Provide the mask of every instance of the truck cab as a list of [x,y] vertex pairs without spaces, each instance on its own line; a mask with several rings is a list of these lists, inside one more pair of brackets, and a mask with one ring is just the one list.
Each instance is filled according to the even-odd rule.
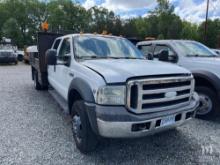
[[[38,41],[43,42],[38,44],[39,55],[35,61],[31,57],[32,75],[33,79],[38,85],[38,89],[42,89],[42,87],[55,91],[61,97],[68,107],[68,111],[72,119],[73,135],[76,145],[81,152],[86,153],[93,150],[97,146],[99,137],[112,138],[131,138],[143,136],[174,128],[187,122],[194,117],[197,108],[199,103],[198,95],[194,92],[194,79],[191,73],[186,69],[173,65],[156,61],[150,61],[146,60],[141,52],[130,42],[126,39],[120,37],[104,35],[84,34],[79,34],[61,35],[57,37],[46,34],[41,34]],[[46,72],[42,69],[38,69],[43,67],[38,67],[43,63],[46,67]],[[45,43],[50,48],[48,51],[45,47]],[[49,38],[46,43],[45,35]]]
[[200,99],[200,105],[197,112],[197,115],[202,118],[208,118],[214,115],[219,114],[220,90],[220,59],[218,55],[213,51],[204,45],[198,42],[189,40],[155,40],[151,41],[143,41],[138,43],[137,46],[149,59],[159,61],[167,62],[181,66],[186,68],[190,70],[193,74],[195,79],[196,87],[196,91],[198,92]]

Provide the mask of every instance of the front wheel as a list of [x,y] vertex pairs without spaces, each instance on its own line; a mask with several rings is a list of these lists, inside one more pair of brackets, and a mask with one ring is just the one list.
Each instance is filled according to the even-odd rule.
[[94,150],[95,150],[96,147],[98,143],[98,141],[97,137],[93,131],[89,122],[89,120],[87,114],[85,110],[84,102],[81,100],[74,102],[74,103],[72,107],[72,126],[73,136],[77,147],[80,151],[81,152],[85,154]]
[[198,117],[202,118],[214,115],[216,113],[218,106],[218,102],[215,92],[210,88],[203,86],[199,86],[201,87],[196,87],[196,90],[199,96],[200,102],[197,112]]

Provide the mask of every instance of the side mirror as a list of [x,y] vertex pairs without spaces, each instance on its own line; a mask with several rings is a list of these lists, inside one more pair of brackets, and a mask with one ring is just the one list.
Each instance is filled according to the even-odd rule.
[[57,65],[57,58],[56,54],[57,56],[57,51],[53,49],[50,49],[46,51],[46,64],[49,65]]
[[154,57],[152,53],[148,53],[147,55],[147,59],[150,60],[154,60]]
[[175,55],[169,55],[169,61],[173,63],[177,63],[178,61],[178,56],[174,54]]
[[167,50],[162,50],[158,55],[158,57],[159,61],[163,61],[168,62],[169,60],[169,51]]

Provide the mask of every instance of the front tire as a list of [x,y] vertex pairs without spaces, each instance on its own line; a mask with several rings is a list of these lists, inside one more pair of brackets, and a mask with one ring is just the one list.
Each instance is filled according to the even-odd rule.
[[17,58],[18,61],[23,61],[23,56],[19,54]]
[[85,109],[84,101],[80,100],[75,102],[74,101],[72,108],[72,126],[73,136],[77,147],[80,151],[81,152],[85,154],[95,150],[98,143],[98,141],[97,137],[93,131],[89,122],[89,120],[86,112]]
[[215,114],[216,114],[218,106],[218,102],[215,92],[210,88],[203,86],[198,86],[200,87],[196,87],[196,91],[198,94],[200,99],[200,103],[199,107],[197,111],[197,116],[200,118],[206,118],[214,115]]

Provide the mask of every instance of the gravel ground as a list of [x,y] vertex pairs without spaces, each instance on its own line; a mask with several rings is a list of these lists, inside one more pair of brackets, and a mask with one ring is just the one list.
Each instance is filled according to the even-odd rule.
[[72,137],[70,120],[69,116],[65,115],[47,91],[35,91],[31,79],[30,66],[20,64],[16,66],[12,65],[8,66],[0,66],[0,156],[0,164],[17,164],[24,165],[28,164],[32,165],[39,164],[54,164],[52,165],[60,164],[64,165],[73,164],[147,164],[170,164],[220,164],[220,116],[210,120],[202,120],[196,119],[191,121],[187,124],[175,130],[143,138],[124,140],[114,140],[106,139],[102,141],[97,151],[89,155],[83,155],[77,150]]

